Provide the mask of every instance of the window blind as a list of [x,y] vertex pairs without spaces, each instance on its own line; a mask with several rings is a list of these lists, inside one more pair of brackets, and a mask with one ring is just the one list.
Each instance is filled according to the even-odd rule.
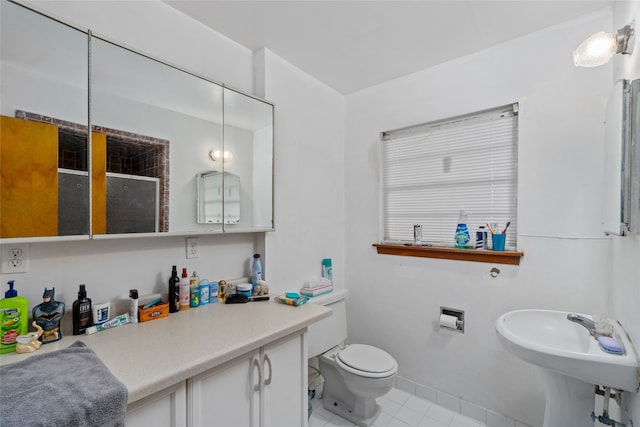
[[506,245],[508,249],[516,249],[517,217],[517,103],[472,114],[381,133],[383,144],[383,180],[382,184],[383,218],[383,242],[413,241],[413,226],[419,223],[422,227],[422,240],[438,246],[454,246],[454,237],[460,210],[466,210],[468,217],[467,223],[473,242],[477,228],[487,223],[500,223],[501,232],[507,221],[511,222],[508,230]]

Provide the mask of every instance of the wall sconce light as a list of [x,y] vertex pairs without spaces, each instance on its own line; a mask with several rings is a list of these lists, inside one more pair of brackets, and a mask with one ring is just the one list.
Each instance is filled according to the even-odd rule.
[[615,34],[602,32],[593,35],[580,44],[573,54],[575,66],[582,67],[594,67],[602,65],[608,62],[616,53],[627,54],[631,54],[633,50],[635,38],[634,36],[635,30],[634,31],[635,22],[618,30]]
[[221,152],[223,151],[217,150],[212,150],[209,154],[210,158],[214,161],[219,161],[217,160],[223,159],[226,161],[231,160],[233,156],[231,152],[227,151]]

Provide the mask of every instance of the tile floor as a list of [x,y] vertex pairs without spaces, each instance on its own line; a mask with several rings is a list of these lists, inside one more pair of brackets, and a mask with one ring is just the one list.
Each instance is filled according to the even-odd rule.
[[[456,413],[448,409],[395,388],[385,396],[378,400],[382,408],[382,412],[376,420],[374,426],[379,427],[487,427],[482,423],[473,419]],[[353,427],[354,424],[324,409],[321,399],[313,398],[312,403],[312,414],[309,420],[309,427]]]

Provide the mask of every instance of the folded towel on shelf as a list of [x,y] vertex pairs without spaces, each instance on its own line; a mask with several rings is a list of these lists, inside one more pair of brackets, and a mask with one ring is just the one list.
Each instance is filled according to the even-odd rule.
[[127,389],[108,369],[93,351],[82,342],[78,341],[67,348],[48,353],[33,355],[25,360],[0,367],[0,418],[2,425],[47,426],[124,426],[124,420],[127,404]]

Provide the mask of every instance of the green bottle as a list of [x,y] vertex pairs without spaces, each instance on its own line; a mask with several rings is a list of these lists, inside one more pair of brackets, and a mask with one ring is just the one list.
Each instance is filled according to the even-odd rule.
[[0,301],[0,353],[7,353],[16,351],[17,336],[24,335],[28,332],[28,321],[29,317],[28,302],[26,298],[17,296],[17,292],[14,288],[14,280],[8,281],[9,289],[5,294],[5,298]]

